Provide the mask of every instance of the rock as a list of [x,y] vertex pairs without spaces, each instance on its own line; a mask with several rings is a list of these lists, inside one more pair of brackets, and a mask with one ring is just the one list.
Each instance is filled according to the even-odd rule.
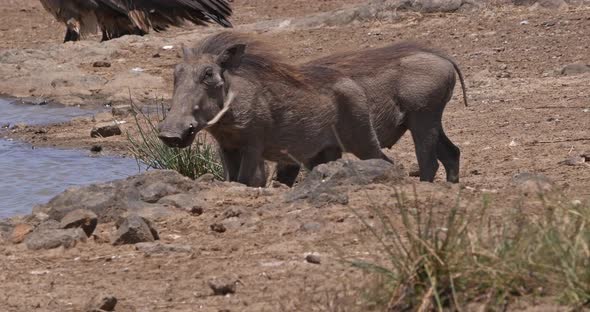
[[174,194],[176,191],[176,186],[170,184],[165,181],[155,181],[150,184],[145,186],[139,190],[139,194],[142,201],[149,203],[156,203],[162,198],[170,194]]
[[47,229],[49,228],[42,229],[36,228],[34,232],[27,237],[25,241],[27,247],[31,250],[51,249],[60,247],[69,248],[74,247],[79,241],[86,242],[87,237],[83,230],[79,228],[73,229]]
[[91,131],[91,134],[90,134],[92,138],[102,137],[104,138],[117,135],[121,135],[123,133],[122,132],[118,124],[111,122],[107,123],[103,123],[95,125]]
[[529,9],[533,11],[536,10],[540,9],[557,10],[566,10],[568,7],[567,3],[563,0],[537,0]]
[[130,105],[115,105],[117,106],[112,106],[111,111],[111,112],[113,116],[122,117],[126,117],[134,113],[134,110],[132,106]]
[[85,311],[89,312],[108,311],[115,311],[115,308],[118,301],[115,296],[102,294],[98,294],[91,299],[85,306]]
[[18,244],[24,241],[28,234],[32,232],[34,227],[28,224],[17,224],[13,229],[11,234],[10,237],[10,241],[15,244]]
[[410,168],[408,174],[411,177],[419,177],[420,175],[419,167],[418,164],[414,163]]
[[561,164],[571,166],[578,166],[586,164],[586,157],[582,156],[571,156],[564,160],[559,162],[559,164]]
[[85,209],[77,209],[66,214],[60,223],[61,228],[67,229],[70,228],[82,228],[88,237],[90,237],[94,231],[97,225],[98,219],[97,215],[93,212]]
[[101,145],[93,145],[90,149],[91,152],[96,153],[100,153],[103,149]]
[[98,184],[94,184],[81,187],[72,187],[51,199],[47,204],[37,206],[33,208],[33,213],[46,213],[51,219],[60,220],[69,212],[78,209],[86,209],[95,213],[98,217],[98,222],[105,223],[118,220],[120,216],[134,213],[138,214],[143,211],[152,212],[157,211],[162,214],[166,212],[173,213],[179,213],[176,209],[167,208],[159,204],[151,204],[144,201],[144,199],[152,202],[169,195],[187,192],[196,185],[193,181],[172,170],[151,170],[144,173],[124,179]]
[[570,64],[565,66],[560,70],[560,74],[566,76],[578,75],[581,74],[590,72],[590,65],[582,64]]
[[218,278],[216,277],[209,280],[208,283],[209,287],[213,290],[213,295],[219,295],[223,296],[229,294],[233,294],[236,292],[237,284],[239,283],[239,279],[235,276],[227,276]]
[[305,222],[307,223],[303,223],[300,228],[304,231],[307,232],[316,232],[320,230],[321,228],[321,224],[317,222]]
[[0,238],[8,238],[11,234],[13,231],[14,226],[9,222],[6,220],[1,220],[0,218]]
[[315,264],[319,264],[321,263],[321,259],[319,255],[315,254],[307,254],[305,258],[305,260],[309,263]]
[[146,242],[140,243],[135,244],[135,249],[148,254],[155,254],[176,253],[192,253],[192,247],[187,245],[167,244],[156,242]]
[[93,67],[100,68],[106,68],[111,67],[111,63],[106,61],[97,61],[93,63]]
[[463,0],[413,0],[412,3],[413,9],[418,11],[426,13],[441,12],[451,12],[456,11],[460,8],[463,3]]
[[230,207],[232,208],[229,208],[223,212],[223,218],[226,219],[233,218],[237,218],[241,216],[242,215],[242,211],[239,209],[234,207]]
[[219,223],[215,223],[211,225],[210,226],[211,230],[218,233],[223,233],[227,230],[224,224]]
[[215,177],[214,175],[210,173],[206,173],[197,178],[196,181],[200,183],[206,183],[213,182],[215,181]]
[[342,187],[357,185],[365,185],[374,183],[393,182],[398,182],[404,179],[405,175],[401,167],[393,165],[381,159],[361,160],[352,160],[339,159],[339,160],[320,165],[314,168],[310,174],[300,183],[295,186],[291,191],[286,194],[286,202],[292,202],[300,200],[305,200],[316,206],[321,206],[332,203],[344,204],[348,204],[348,198],[345,191],[342,191]]
[[137,215],[132,215],[123,219],[116,223],[117,229],[111,241],[113,245],[134,244],[144,242],[152,242],[159,239],[159,236],[156,230],[151,226],[151,222]]
[[552,191],[554,187],[554,183],[550,179],[543,175],[526,172],[522,172],[513,176],[512,181],[513,185],[517,186],[519,190],[526,194],[541,194]]
[[41,222],[35,229],[36,230],[46,230],[61,229],[61,223],[53,219],[46,219],[46,220]]
[[166,205],[181,209],[195,215],[200,215],[203,213],[206,203],[202,200],[191,194],[182,193],[168,196],[161,198],[158,202],[159,204]]

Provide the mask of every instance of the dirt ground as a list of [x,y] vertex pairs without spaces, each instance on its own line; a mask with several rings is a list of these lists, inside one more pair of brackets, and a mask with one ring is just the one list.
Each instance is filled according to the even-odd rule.
[[[590,166],[589,162],[569,165],[562,162],[568,158],[590,153],[590,73],[567,76],[560,74],[561,67],[573,63],[590,64],[590,7],[553,11],[534,10],[511,6],[489,6],[472,12],[450,13],[400,13],[395,22],[375,20],[334,27],[261,31],[261,36],[273,43],[277,52],[294,64],[339,51],[375,47],[404,40],[423,42],[447,52],[456,59],[466,78],[469,107],[463,107],[459,90],[446,109],[443,121],[447,136],[461,148],[461,187],[444,184],[444,170],[440,169],[435,186],[443,207],[451,204],[441,194],[455,194],[460,188],[469,190],[473,201],[486,192],[501,197],[511,192],[511,178],[521,172],[539,173],[549,178],[572,199],[586,200],[590,198]],[[88,296],[100,291],[113,292],[120,300],[119,311],[324,311],[355,310],[363,301],[360,294],[371,278],[339,261],[341,252],[349,257],[370,255],[373,246],[358,239],[363,227],[349,209],[363,207],[363,195],[356,192],[348,206],[336,205],[321,209],[285,205],[269,212],[260,207],[269,200],[263,196],[219,198],[220,205],[211,214],[221,214],[229,207],[238,206],[260,216],[254,226],[221,234],[208,231],[214,216],[166,219],[158,223],[165,241],[191,245],[196,253],[147,256],[131,247],[118,247],[92,242],[67,250],[31,252],[21,245],[0,245],[0,311],[78,311]],[[0,49],[40,49],[61,42],[65,30],[48,15],[37,1],[5,1],[0,7]],[[125,137],[93,139],[88,136],[94,121],[83,119],[74,122],[45,127],[47,132],[39,134],[34,126],[2,134],[37,145],[87,149],[94,144],[103,145],[106,153],[125,154]],[[271,19],[294,18],[364,2],[360,0],[293,1],[289,0],[235,0],[234,21],[237,30],[243,25]],[[141,67],[151,74],[162,78],[170,94],[172,66],[179,61],[177,48],[168,51],[128,47],[125,65],[115,64],[109,68],[95,68],[80,59],[80,71],[108,78],[128,67]],[[236,273],[242,282],[233,296],[211,296],[205,282],[210,276]],[[407,168],[413,168],[416,162],[411,137],[407,135],[386,153]],[[201,29],[176,29],[147,38],[182,38]],[[305,263],[304,252],[319,251],[327,260],[319,265]],[[370,193],[385,202],[391,189],[378,186]],[[321,224],[317,230],[305,230],[302,226],[311,222]],[[111,120],[109,114],[100,114],[96,121]],[[132,131],[129,117],[126,129]]]

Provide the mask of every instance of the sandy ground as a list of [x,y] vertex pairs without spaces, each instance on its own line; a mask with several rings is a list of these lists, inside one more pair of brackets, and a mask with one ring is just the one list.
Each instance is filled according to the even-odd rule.
[[[547,176],[572,199],[588,199],[590,194],[590,164],[584,163],[572,166],[562,163],[567,158],[590,153],[590,73],[568,76],[558,73],[563,66],[575,63],[590,64],[590,8],[580,8],[558,11],[542,11],[510,6],[489,7],[475,11],[447,14],[401,13],[396,22],[371,21],[335,27],[263,31],[260,36],[273,42],[277,52],[294,64],[335,52],[356,48],[376,47],[403,40],[416,40],[444,50],[457,59],[467,82],[469,107],[463,107],[459,91],[446,109],[443,121],[447,135],[462,149],[461,186],[473,191],[475,202],[482,192],[504,194],[510,191],[510,178],[521,172],[533,172]],[[211,214],[223,213],[228,207],[237,206],[262,215],[255,226],[222,234],[212,233],[207,229],[214,216],[168,219],[159,223],[165,241],[191,245],[198,253],[146,256],[130,247],[117,248],[93,242],[72,249],[32,253],[22,246],[0,246],[0,294],[0,311],[78,311],[89,295],[99,291],[113,291],[121,300],[120,311],[323,311],[335,306],[352,310],[362,301],[360,294],[370,278],[340,262],[337,250],[351,256],[367,253],[372,245],[359,242],[357,233],[363,228],[350,212],[349,207],[362,208],[364,195],[358,195],[348,207],[336,205],[327,209],[285,206],[269,211],[263,210],[264,198],[238,198],[232,203],[222,202]],[[0,5],[0,49],[42,49],[60,44],[64,31],[36,1],[26,1]],[[95,121],[87,119],[48,127],[46,133],[38,134],[34,126],[2,134],[38,145],[86,149],[95,144],[103,145],[105,153],[126,154],[126,138],[91,139],[88,134]],[[350,0],[313,1],[258,0],[234,2],[236,28],[263,20],[298,17],[362,2]],[[126,63],[108,68],[94,68],[82,59],[77,66],[80,71],[109,79],[124,68],[141,67],[164,82],[164,94],[171,94],[171,67],[179,61],[177,49],[169,50],[131,46],[125,52]],[[210,276],[235,272],[243,282],[236,296],[211,297],[205,282]],[[416,164],[411,138],[407,135],[387,153],[408,169]],[[182,29],[148,36],[157,42],[180,41],[201,29]],[[327,261],[318,266],[305,263],[303,253],[318,250],[328,254]],[[437,194],[446,193],[442,168],[437,176]],[[301,230],[301,224],[316,222],[322,224],[318,231]],[[381,194],[384,201],[391,189],[377,187],[372,194]],[[111,116],[103,114],[95,118],[97,122],[111,120]],[[458,192],[459,187],[452,187],[448,193]],[[451,201],[440,199],[444,207]],[[134,131],[128,122],[124,129]]]

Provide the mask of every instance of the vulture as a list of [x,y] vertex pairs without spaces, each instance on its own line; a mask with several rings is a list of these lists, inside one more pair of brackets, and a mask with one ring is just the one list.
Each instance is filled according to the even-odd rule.
[[95,33],[99,28],[102,33],[102,41],[108,40],[130,34],[137,35],[145,35],[151,30],[162,31],[171,26],[183,26],[187,20],[197,25],[205,26],[213,22],[225,27],[233,27],[228,19],[233,13],[227,0],[40,0],[44,8],[48,11],[59,21],[65,23],[67,28],[64,42],[80,40],[81,36],[90,33]]

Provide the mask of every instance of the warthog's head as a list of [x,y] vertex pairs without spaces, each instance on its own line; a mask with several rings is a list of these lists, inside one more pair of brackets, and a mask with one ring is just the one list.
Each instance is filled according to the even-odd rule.
[[192,49],[183,47],[184,57],[183,63],[177,65],[174,72],[174,89],[172,106],[165,119],[159,125],[159,137],[167,146],[184,148],[190,145],[199,131],[218,122],[228,110],[234,95],[226,79],[225,71],[235,69],[239,66],[245,51],[245,44],[234,44],[217,55],[197,53]]

